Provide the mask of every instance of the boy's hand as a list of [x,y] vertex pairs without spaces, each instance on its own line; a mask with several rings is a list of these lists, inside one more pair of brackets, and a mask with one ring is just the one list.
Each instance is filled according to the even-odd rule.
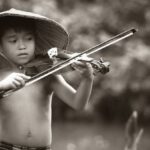
[[0,82],[0,88],[3,90],[15,89],[23,87],[25,85],[25,81],[31,78],[31,77],[21,73],[13,73],[11,74],[1,81]]
[[73,68],[79,72],[80,72],[81,75],[85,78],[93,79],[94,77],[94,70],[92,66],[89,62],[81,61],[83,62],[79,61],[77,61],[71,65]]

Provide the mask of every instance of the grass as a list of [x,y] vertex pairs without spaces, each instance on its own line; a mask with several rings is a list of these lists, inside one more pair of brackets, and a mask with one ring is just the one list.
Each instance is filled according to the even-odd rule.
[[[52,143],[53,150],[123,150],[124,148],[125,143],[124,132],[124,127],[119,126],[117,125],[113,125],[94,123],[76,123],[72,122],[66,123],[68,122],[63,123],[63,122],[60,123],[56,122],[58,123],[53,123],[53,145]],[[150,146],[149,142],[150,134],[149,130],[147,128],[146,132],[145,130],[139,145],[139,150],[149,150]]]

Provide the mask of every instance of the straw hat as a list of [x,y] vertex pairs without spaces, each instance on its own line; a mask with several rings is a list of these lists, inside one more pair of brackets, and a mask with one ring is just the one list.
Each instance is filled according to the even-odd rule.
[[[37,41],[36,46],[36,51],[39,53],[43,53],[47,52],[47,50],[53,47],[57,47],[61,49],[66,49],[68,42],[68,35],[64,28],[58,23],[53,20],[52,20],[48,18],[31,12],[21,11],[23,10],[17,10],[13,8],[7,11],[1,12],[0,13],[0,21],[4,19],[5,18],[10,17],[14,18],[15,21],[15,17],[17,17],[29,19],[33,20],[35,22],[36,40]],[[2,17],[3,19],[1,19]]]

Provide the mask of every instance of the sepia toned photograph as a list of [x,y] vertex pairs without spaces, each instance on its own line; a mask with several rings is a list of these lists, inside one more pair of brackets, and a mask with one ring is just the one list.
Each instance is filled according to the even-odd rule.
[[150,0],[61,0],[0,0],[0,150],[150,150],[150,145],[149,141],[150,137],[150,53]]

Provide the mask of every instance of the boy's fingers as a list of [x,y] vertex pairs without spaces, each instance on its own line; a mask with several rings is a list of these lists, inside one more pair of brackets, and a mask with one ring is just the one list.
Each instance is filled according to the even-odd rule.
[[73,63],[72,62],[72,67],[80,69],[88,67],[86,66],[86,62],[77,61]]
[[27,80],[31,78],[31,77],[24,74],[18,73],[17,76],[23,78],[21,79]]
[[84,67],[85,67],[85,64],[84,63],[80,61],[77,61],[72,64],[77,67],[77,66]]
[[11,84],[12,88],[16,88],[15,89],[19,87],[19,85],[17,84],[20,84],[15,81],[16,80],[12,80]]
[[86,65],[87,69],[91,71],[93,71],[93,68],[91,64],[87,62]]
[[75,63],[72,63],[71,66],[73,69],[78,70],[80,68],[82,67],[78,67],[80,66]]
[[[88,70],[89,72],[93,72],[93,68],[92,65],[89,63],[88,62],[81,62],[81,63],[79,62],[79,63],[74,63],[71,65],[74,69],[79,71],[80,70],[81,72],[84,72],[84,71]],[[81,70],[82,70],[82,71]]]
[[16,80],[13,80],[12,82],[14,87],[17,88],[19,88],[23,86],[24,85],[20,82]]
[[13,83],[11,88],[16,89],[18,87],[14,84]]
[[22,78],[18,76],[15,78],[15,81],[19,82],[19,84],[23,86],[24,84],[25,86],[25,80]]

